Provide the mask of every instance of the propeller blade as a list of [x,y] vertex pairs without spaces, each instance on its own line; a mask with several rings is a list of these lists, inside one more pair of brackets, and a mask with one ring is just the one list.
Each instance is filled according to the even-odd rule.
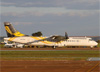
[[69,39],[67,32],[65,32],[65,39]]

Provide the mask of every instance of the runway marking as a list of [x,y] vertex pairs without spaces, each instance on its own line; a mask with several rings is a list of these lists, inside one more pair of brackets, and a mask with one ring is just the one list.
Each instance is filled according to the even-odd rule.
[[97,64],[88,70],[87,72],[91,72],[95,67],[99,65],[99,63],[97,63]]
[[100,57],[91,57],[86,60],[88,61],[100,61]]

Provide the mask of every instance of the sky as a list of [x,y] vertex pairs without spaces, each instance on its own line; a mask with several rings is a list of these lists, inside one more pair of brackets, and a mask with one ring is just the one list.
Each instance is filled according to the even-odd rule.
[[57,35],[61,35],[63,36],[65,32],[67,32],[69,36],[98,36],[100,32],[99,27],[100,27],[99,18],[100,10],[99,6],[100,8],[99,2],[100,4],[100,0],[1,0],[0,3],[0,36],[6,36],[6,32],[3,25],[4,22],[11,22],[15,28],[16,29],[22,33],[29,35],[30,35],[35,32],[41,31],[43,34],[43,36]]

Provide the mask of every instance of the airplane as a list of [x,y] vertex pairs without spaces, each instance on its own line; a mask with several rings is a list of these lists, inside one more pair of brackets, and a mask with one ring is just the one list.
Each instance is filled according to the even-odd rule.
[[68,37],[67,32],[65,32],[65,36],[54,35],[49,37],[35,36],[29,36],[21,33],[14,28],[10,22],[4,22],[5,29],[7,33],[7,36],[9,37],[5,38],[4,37],[4,42],[8,43],[6,42],[10,41],[15,43],[14,44],[15,48],[18,47],[18,44],[22,44],[22,46],[26,45],[37,46],[50,46],[54,48],[58,47],[69,46],[88,46],[92,48],[93,47],[97,46],[99,44],[93,40],[91,39],[93,38],[85,37]]
[[12,48],[13,46],[13,44],[5,44],[4,47],[7,48]]

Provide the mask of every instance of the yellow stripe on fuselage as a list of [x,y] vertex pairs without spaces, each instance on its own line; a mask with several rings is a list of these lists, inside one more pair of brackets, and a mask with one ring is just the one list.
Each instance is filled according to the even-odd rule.
[[[33,39],[38,40],[42,40],[46,38],[47,37],[32,37]],[[54,43],[46,40],[42,41],[39,41],[46,44],[50,44]]]
[[36,40],[41,40],[37,37],[30,37]]
[[[50,44],[55,43],[45,40],[42,42]],[[38,37],[41,39],[45,39],[47,37]],[[60,42],[55,42],[56,44],[58,44],[62,42],[63,41],[58,41]]]
[[21,34],[18,30],[17,32],[12,35],[19,36],[24,36],[24,34]]
[[40,41],[47,44],[53,44],[53,42],[47,41]]
[[[48,44],[51,44],[55,42],[49,42],[51,41],[43,40],[45,41],[41,41]],[[38,37],[41,39],[45,39],[47,37]]]
[[12,37],[8,40],[10,41],[13,41],[16,37]]

